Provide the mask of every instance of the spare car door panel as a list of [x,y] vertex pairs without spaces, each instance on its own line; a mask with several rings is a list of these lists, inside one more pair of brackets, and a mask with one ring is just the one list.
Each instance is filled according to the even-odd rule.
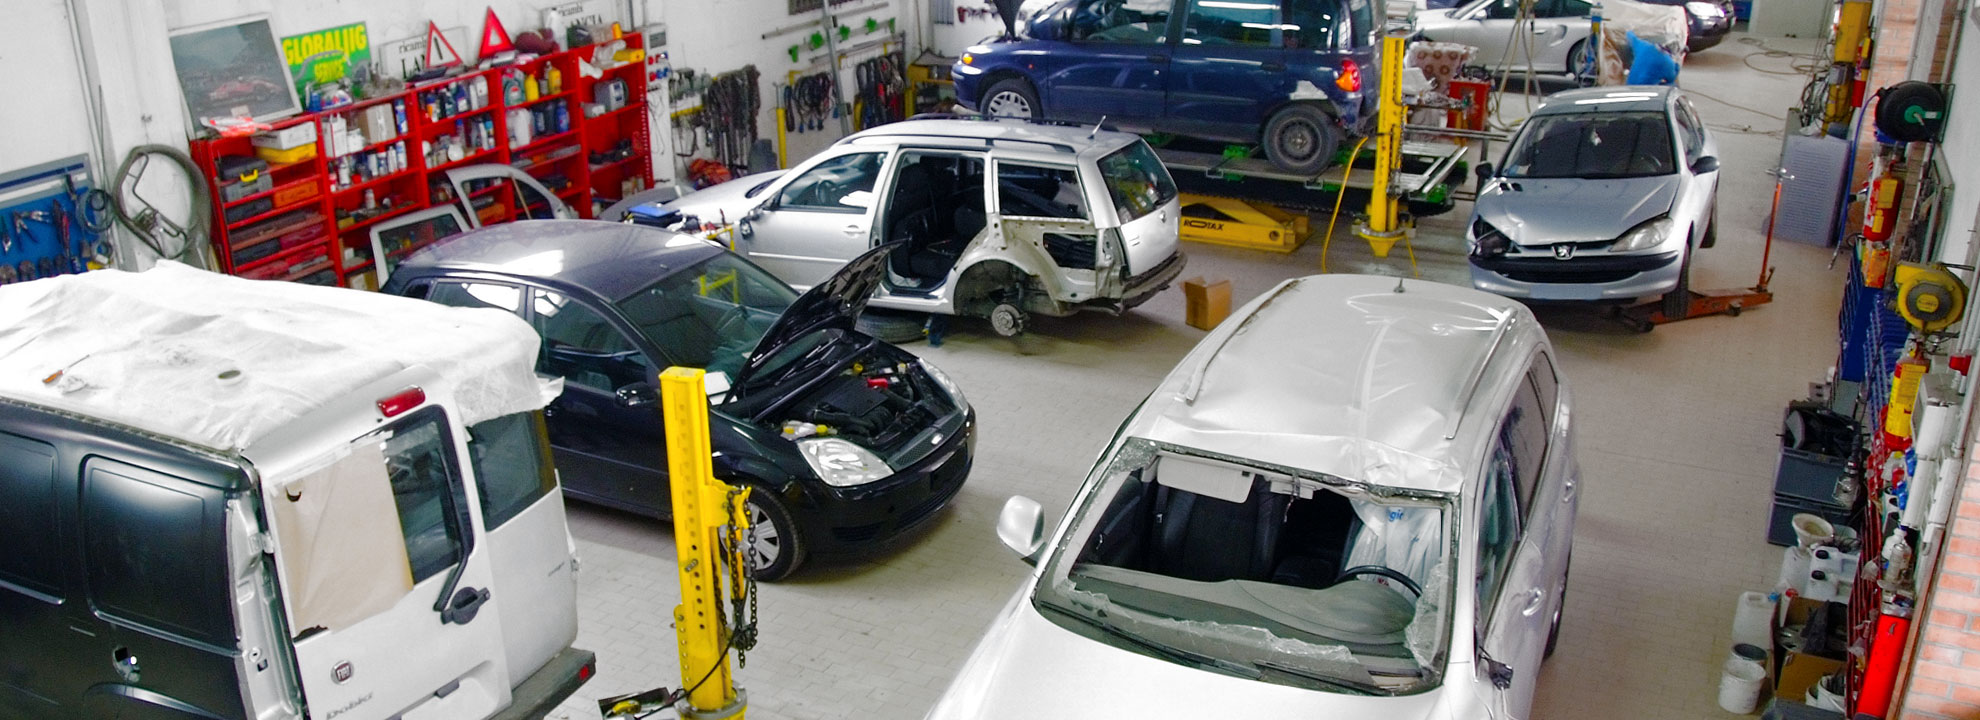
[[826,158],[801,171],[792,173],[763,208],[745,217],[748,231],[740,233],[736,248],[761,267],[797,288],[808,288],[831,276],[839,267],[868,248],[879,202],[875,192],[888,152],[851,152]]

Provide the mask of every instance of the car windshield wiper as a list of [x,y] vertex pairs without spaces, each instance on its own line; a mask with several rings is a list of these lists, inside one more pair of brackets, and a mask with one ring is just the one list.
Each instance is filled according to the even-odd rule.
[[1039,605],[1072,618],[1151,652],[1170,661],[1247,679],[1257,680],[1263,675],[1254,668],[1161,643],[1130,633],[1099,618],[1083,614],[1049,601],[1039,601]]
[[1269,660],[1261,660],[1253,663],[1256,667],[1317,682],[1338,688],[1369,695],[1394,696],[1396,691],[1371,683],[1367,683],[1318,673]]

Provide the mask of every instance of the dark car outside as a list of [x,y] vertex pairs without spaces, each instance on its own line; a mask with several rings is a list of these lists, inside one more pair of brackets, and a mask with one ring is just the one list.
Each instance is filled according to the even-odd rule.
[[546,410],[550,440],[567,496],[657,518],[669,516],[665,430],[655,392],[657,371],[670,366],[701,367],[709,377],[710,434],[717,477],[751,487],[746,552],[759,579],[785,578],[811,554],[835,554],[872,546],[928,520],[960,490],[973,461],[975,414],[954,384],[934,366],[852,327],[883,272],[889,246],[869,252],[802,296],[755,265],[706,240],[645,226],[572,220],[519,222],[484,228],[436,243],[412,256],[392,274],[382,291],[459,306],[491,307],[519,314],[544,337],[537,371],[565,378],[564,392]]
[[1668,6],[1679,6],[1684,8],[1688,19],[1687,52],[1698,52],[1718,45],[1731,33],[1735,19],[1735,9],[1731,0],[1642,0],[1647,3]]
[[1222,142],[1258,144],[1273,163],[1287,172],[1314,174],[1326,168],[1345,139],[1362,135],[1373,114],[1378,69],[1375,64],[1379,18],[1373,0],[1058,0],[1029,14],[1020,33],[1015,18],[1005,15],[1010,32],[968,48],[953,69],[959,103],[984,114],[1085,123],[1105,122],[1128,131],[1172,134]]

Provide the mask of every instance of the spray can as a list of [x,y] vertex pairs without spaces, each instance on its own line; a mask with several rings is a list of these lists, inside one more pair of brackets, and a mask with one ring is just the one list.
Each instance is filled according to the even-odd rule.
[[404,99],[397,99],[393,101],[393,105],[397,131],[401,134],[405,134],[408,130],[408,121]]
[[557,133],[567,132],[570,128],[570,121],[567,103],[558,102],[555,108],[555,129]]

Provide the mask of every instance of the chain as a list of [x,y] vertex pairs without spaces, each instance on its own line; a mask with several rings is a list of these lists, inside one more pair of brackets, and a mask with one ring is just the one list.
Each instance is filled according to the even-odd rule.
[[[734,520],[738,516],[736,504],[744,489],[739,484],[731,486],[724,505],[731,519],[728,535],[731,558],[740,558],[740,570],[744,579],[744,591],[741,596],[732,595],[732,615],[736,624],[730,631],[732,648],[736,651],[738,667],[746,667],[746,652],[754,647],[758,639],[757,612],[757,588],[753,565],[742,542],[742,530]],[[745,521],[754,521],[745,514],[741,514]]]

